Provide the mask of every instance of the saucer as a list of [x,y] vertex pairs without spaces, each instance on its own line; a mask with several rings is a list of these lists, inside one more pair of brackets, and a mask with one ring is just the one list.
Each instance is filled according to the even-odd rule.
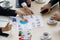
[[57,21],[51,18],[49,18],[47,23],[52,25],[56,25],[57,23]]

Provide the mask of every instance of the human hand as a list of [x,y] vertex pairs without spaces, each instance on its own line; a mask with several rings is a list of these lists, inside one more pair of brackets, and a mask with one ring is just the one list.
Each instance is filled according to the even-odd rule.
[[60,14],[55,13],[55,14],[52,15],[51,18],[56,19],[54,20],[60,21]]
[[42,7],[41,6],[41,10],[40,8],[41,12],[47,9],[48,11],[45,13],[49,13],[51,9],[51,4],[49,3],[47,4]]
[[22,10],[25,12],[25,15],[30,15],[34,14],[33,11],[28,8],[26,8]]

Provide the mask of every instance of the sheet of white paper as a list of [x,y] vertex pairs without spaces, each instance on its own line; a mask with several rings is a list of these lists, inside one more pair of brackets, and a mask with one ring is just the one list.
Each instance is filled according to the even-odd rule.
[[19,21],[18,22],[21,28],[24,29],[28,30],[29,29],[40,27],[42,27],[43,21],[41,16],[39,15],[32,15],[32,18],[29,14],[29,16],[24,16],[24,18],[28,20],[28,23],[26,24],[21,24],[20,21],[22,18],[18,19]]

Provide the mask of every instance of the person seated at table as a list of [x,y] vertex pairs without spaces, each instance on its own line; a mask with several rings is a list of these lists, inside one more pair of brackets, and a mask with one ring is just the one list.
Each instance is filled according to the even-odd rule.
[[[34,12],[27,7],[31,7],[31,0],[16,0],[17,4],[15,5],[18,6],[21,8],[23,8],[23,11],[27,14],[34,14],[32,13]],[[19,2],[17,2],[17,1],[18,1]]]
[[[42,7],[41,6],[41,11],[46,10],[44,9],[48,9],[48,12],[46,13],[50,12],[52,6],[58,2],[59,2],[59,8],[60,6],[60,0],[50,0],[48,4],[47,4]],[[60,20],[60,14],[54,14],[53,13],[52,18],[56,20]]]
[[[27,15],[26,14],[22,14],[22,13],[16,10],[8,9],[4,9],[4,8],[0,6],[0,15],[3,16],[14,16],[19,15],[21,18],[23,15]],[[2,28],[0,28],[0,36],[3,36],[8,37],[10,35],[2,32]],[[29,14],[28,13],[28,15],[29,15]]]

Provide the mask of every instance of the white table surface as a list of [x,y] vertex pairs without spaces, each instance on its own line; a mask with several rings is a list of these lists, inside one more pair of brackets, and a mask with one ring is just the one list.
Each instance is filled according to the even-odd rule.
[[9,17],[4,16],[0,16],[0,28],[5,27],[6,27],[9,22]]
[[4,22],[0,21],[0,28],[3,28],[7,26],[8,22]]

